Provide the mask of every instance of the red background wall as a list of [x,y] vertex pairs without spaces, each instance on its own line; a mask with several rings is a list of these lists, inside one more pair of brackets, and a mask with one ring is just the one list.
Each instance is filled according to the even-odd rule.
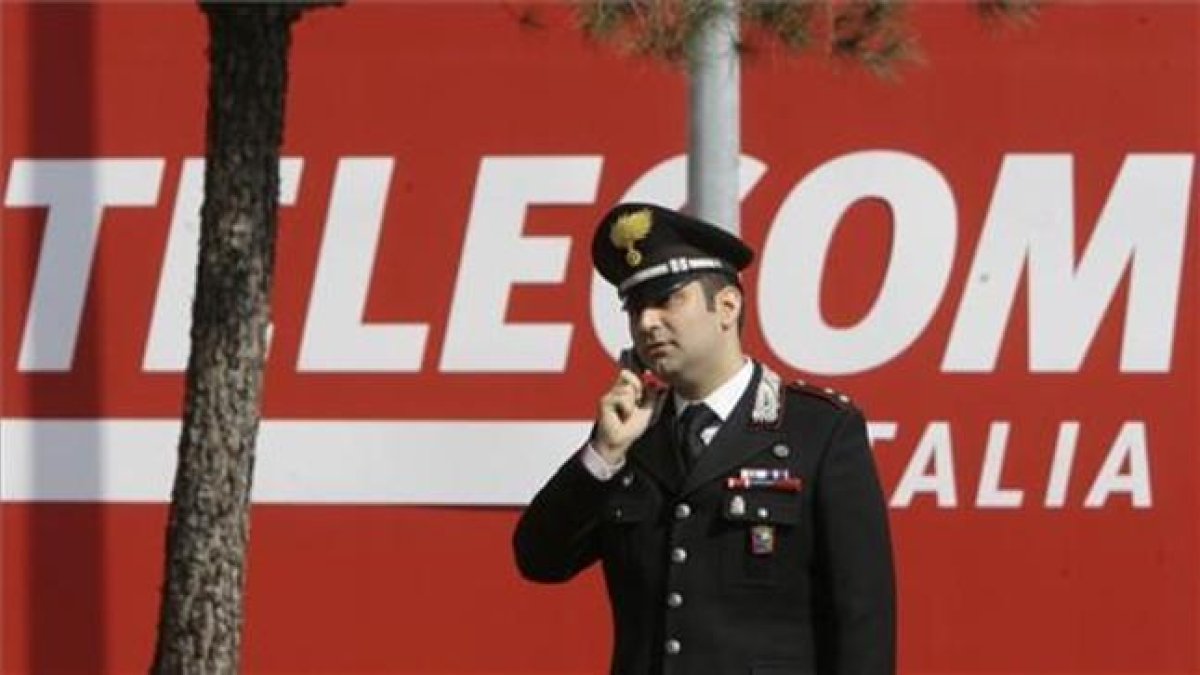
[[[744,69],[744,148],[770,170],[743,204],[743,236],[757,247],[794,183],[832,158],[869,148],[901,149],[936,165],[955,191],[959,226],[955,266],[938,311],[913,346],[880,368],[833,380],[877,419],[898,421],[897,437],[876,449],[885,487],[891,493],[928,421],[952,422],[960,505],[946,510],[926,496],[892,512],[900,584],[902,669],[906,672],[1200,672],[1200,509],[1197,504],[1196,207],[1193,199],[1170,372],[1137,375],[1118,369],[1126,290],[1118,290],[1078,373],[1031,373],[1022,290],[993,373],[943,374],[940,364],[1003,156],[1023,152],[1069,153],[1075,160],[1076,241],[1085,244],[1126,154],[1137,152],[1196,152],[1198,8],[1188,2],[1050,6],[1031,30],[992,35],[965,6],[927,2],[910,12],[928,62],[892,85],[809,56],[793,63],[768,50]],[[282,213],[273,343],[264,414],[276,419],[585,419],[611,365],[588,328],[589,259],[583,242],[596,218],[648,168],[685,150],[685,83],[681,74],[585,44],[561,7],[532,5],[532,26],[515,4],[362,4],[310,14],[295,29],[285,154],[306,159],[299,199]],[[3,175],[16,158],[164,157],[166,169],[157,207],[114,210],[105,217],[73,368],[65,374],[19,373],[16,363],[46,211],[5,207],[0,235],[4,303],[0,353],[5,418],[168,418],[178,416],[183,376],[142,372],[141,362],[181,161],[202,154],[206,78],[204,21],[191,5],[85,5],[3,5]],[[567,587],[539,587],[518,581],[508,550],[516,509],[473,507],[258,505],[254,509],[245,646],[246,672],[597,673],[606,667],[610,635],[601,579],[592,572]],[[166,505],[5,502],[0,510],[3,599],[0,668],[3,672],[141,672],[151,659]],[[526,233],[576,237],[563,284],[514,289],[509,320],[577,323],[565,374],[443,374],[437,367],[480,158],[487,155],[599,154],[605,158],[596,204],[531,210]],[[397,157],[365,319],[430,322],[423,371],[405,375],[301,373],[295,367],[337,158],[363,155]],[[851,324],[870,307],[888,261],[887,209],[868,203],[849,212],[830,253],[822,302],[830,321]],[[1084,493],[1125,420],[1145,420],[1152,464],[1154,505],[1142,510],[1119,496],[1097,510],[1082,507]],[[1027,491],[1023,507],[999,512],[972,506],[989,422],[1012,421],[1005,481]],[[1065,508],[1040,506],[1060,421],[1080,420],[1081,437]],[[802,376],[771,354],[754,319],[747,332],[751,349],[791,376]]]

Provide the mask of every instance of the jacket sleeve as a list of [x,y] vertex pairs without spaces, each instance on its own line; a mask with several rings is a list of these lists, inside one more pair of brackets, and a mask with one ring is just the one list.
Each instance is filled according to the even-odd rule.
[[569,580],[600,557],[599,527],[602,510],[614,480],[601,481],[590,475],[576,452],[557,472],[537,494],[518,522],[513,539],[514,552],[517,566],[522,576],[532,581],[545,582],[560,582]]
[[820,673],[887,674],[895,673],[896,629],[895,581],[886,503],[879,482],[862,414],[854,409],[845,409],[836,424],[818,470],[815,529],[816,541],[816,581],[818,625],[818,665]]

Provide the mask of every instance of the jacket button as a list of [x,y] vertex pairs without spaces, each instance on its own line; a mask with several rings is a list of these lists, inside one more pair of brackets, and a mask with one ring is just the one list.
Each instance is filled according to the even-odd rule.
[[679,503],[675,508],[675,515],[676,519],[681,520],[688,518],[692,512],[691,507],[686,503]]
[[677,547],[672,549],[670,556],[673,563],[681,564],[687,560],[688,553],[683,547]]
[[631,486],[634,480],[634,475],[631,473],[627,473],[622,477],[621,482],[622,486],[627,488]]
[[668,655],[675,655],[680,653],[682,646],[680,641],[676,639],[668,639],[665,643],[665,650]]
[[672,592],[667,595],[667,605],[671,608],[679,608],[683,603],[683,595],[677,592]]

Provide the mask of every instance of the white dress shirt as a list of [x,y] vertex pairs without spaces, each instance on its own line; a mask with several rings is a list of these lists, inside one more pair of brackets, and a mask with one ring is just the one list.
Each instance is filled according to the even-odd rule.
[[[683,398],[673,391],[675,413],[678,417],[688,405],[703,402],[716,414],[718,421],[699,432],[705,444],[710,443],[722,424],[726,421],[750,384],[754,371],[753,361],[745,359],[742,367],[731,377],[701,401],[690,401]],[[611,463],[602,457],[589,442],[580,451],[580,458],[587,470],[597,479],[603,481],[611,480],[625,465],[624,457],[618,463]]]

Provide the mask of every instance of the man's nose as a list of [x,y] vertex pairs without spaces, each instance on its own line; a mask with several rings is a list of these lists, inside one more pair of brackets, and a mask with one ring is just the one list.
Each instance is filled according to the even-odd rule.
[[634,324],[640,331],[648,332],[661,325],[661,312],[657,307],[650,306],[635,309]]

